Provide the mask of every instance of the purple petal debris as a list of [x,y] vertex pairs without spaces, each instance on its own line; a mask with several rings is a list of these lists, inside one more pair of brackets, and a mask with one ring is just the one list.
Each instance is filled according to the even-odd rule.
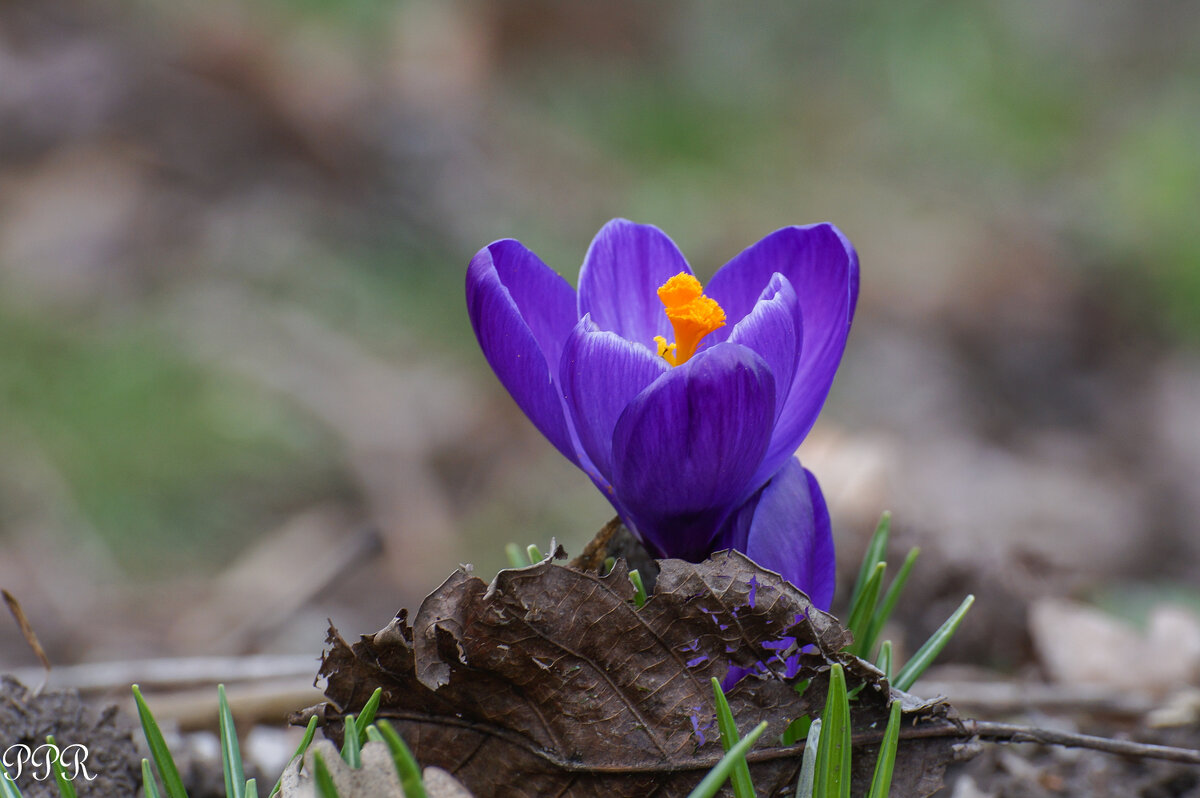
[[704,707],[701,706],[691,707],[691,712],[689,716],[693,731],[696,738],[698,746],[703,746],[707,740],[705,730],[711,729],[716,719],[709,716],[708,722],[703,725],[700,724],[700,713],[704,711]]

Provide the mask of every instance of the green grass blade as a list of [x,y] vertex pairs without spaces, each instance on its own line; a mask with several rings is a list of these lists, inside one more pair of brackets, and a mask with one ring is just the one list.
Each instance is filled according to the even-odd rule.
[[806,739],[802,760],[802,766],[798,779],[795,794],[796,798],[813,798],[817,757],[819,749],[821,726],[821,721],[819,718],[811,723]]
[[143,780],[143,789],[145,794],[144,798],[161,798],[161,796],[150,763],[148,759],[143,758],[141,768]]
[[908,690],[917,679],[942,651],[957,629],[965,615],[975,600],[973,595],[968,595],[958,608],[912,657],[901,670],[892,683],[897,689]]
[[894,701],[891,705],[888,723],[885,730],[884,738],[880,746],[877,762],[868,798],[888,798],[898,747],[898,739],[901,721],[901,707],[899,701]]
[[385,720],[381,720],[376,725],[383,737],[393,756],[404,792],[405,798],[427,798],[419,766],[408,747],[392,725]]
[[[316,729],[318,724],[318,718],[314,715],[310,719],[302,739],[295,752],[289,761],[289,766],[297,759],[303,756],[314,738]],[[281,791],[282,774],[274,785],[268,797],[272,798]]]
[[524,567],[529,564],[516,543],[509,542],[505,547],[506,556],[510,567],[515,569]]
[[243,793],[246,798],[259,798],[256,779],[252,778],[247,780],[244,788]]
[[[735,721],[725,695],[721,688],[719,680],[714,677],[711,681],[713,689],[718,727],[723,747],[726,752],[730,751],[740,740]],[[755,798],[755,793],[748,765],[743,758],[733,766],[731,781],[736,798]]]
[[361,769],[361,747],[354,714],[347,714],[344,719],[343,742],[341,757],[353,769]]
[[360,747],[367,741],[367,728],[373,723],[380,705],[383,691],[381,687],[377,687],[359,713],[356,725]]
[[323,759],[319,753],[314,752],[313,763],[314,779],[317,795],[321,798],[340,798],[329,770]]
[[527,564],[536,564],[540,562],[544,559],[543,555],[539,547],[534,544],[529,544],[527,547],[527,552],[529,563]]
[[893,580],[872,619],[864,636],[863,647],[863,652],[860,656],[869,657],[886,623],[892,614],[915,563],[920,553],[920,549],[913,547],[908,553],[899,571]]
[[[8,773],[6,766],[0,761],[0,798],[22,798],[22,795],[15,782]],[[151,798],[148,794],[147,798]]]
[[634,599],[635,607],[639,609],[643,607],[647,600],[647,593],[640,572],[636,569],[629,571],[628,577],[635,587],[635,594]]
[[219,728],[223,770],[227,798],[244,798],[244,790],[245,778],[243,764],[234,720],[224,685],[218,684],[219,712]]
[[[57,754],[52,757],[51,765],[61,798],[77,798],[77,793],[71,781],[67,778],[61,762],[61,757]],[[46,737],[47,742],[56,752],[59,750],[53,734]]]
[[732,748],[724,756],[689,794],[688,798],[712,798],[721,788],[739,762],[744,763],[744,758],[746,754],[766,729],[769,723],[763,721]]
[[813,798],[850,798],[850,731],[849,704],[843,667],[835,663],[831,668],[826,704],[821,718],[822,727],[817,757]]
[[850,610],[849,618],[845,626],[853,633],[854,641],[847,651],[858,656],[865,656],[864,646],[868,628],[875,613],[886,567],[886,562],[879,562],[875,566]]
[[890,511],[885,511],[881,516],[876,529],[865,552],[850,600],[849,606],[855,605],[867,581],[879,562],[885,560],[888,541],[890,535],[891,515]]
[[784,746],[790,746],[807,737],[813,721],[809,714],[805,714],[791,721],[781,736],[781,744]]
[[166,744],[160,729],[145,701],[138,685],[133,685],[132,689],[143,731],[155,766],[161,778],[167,798],[188,798],[177,767]]
[[892,668],[893,646],[891,640],[886,640],[881,644],[879,655],[875,664],[885,675],[890,683],[892,679]]

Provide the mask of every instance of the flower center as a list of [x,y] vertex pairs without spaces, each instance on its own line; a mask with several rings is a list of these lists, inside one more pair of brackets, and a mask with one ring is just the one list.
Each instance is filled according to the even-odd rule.
[[665,312],[673,327],[676,341],[668,344],[664,336],[655,336],[658,354],[674,367],[685,362],[693,356],[700,341],[704,336],[725,325],[726,321],[725,312],[716,301],[704,295],[701,284],[697,278],[684,271],[672,277],[656,291],[665,308]]

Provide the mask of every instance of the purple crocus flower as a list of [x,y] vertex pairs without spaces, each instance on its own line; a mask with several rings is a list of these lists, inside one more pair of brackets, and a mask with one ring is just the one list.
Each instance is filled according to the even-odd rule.
[[835,226],[824,224],[779,229],[737,255],[703,289],[675,244],[658,228],[617,219],[600,230],[586,254],[576,290],[521,243],[508,238],[488,245],[472,259],[465,279],[469,316],[487,361],[524,412],[559,451],[588,474],[652,555],[697,561],[722,548],[735,548],[803,589],[819,607],[828,608],[834,590],[834,555],[829,516],[816,479],[793,457],[826,399],[845,345],[858,293],[858,260],[852,245]]

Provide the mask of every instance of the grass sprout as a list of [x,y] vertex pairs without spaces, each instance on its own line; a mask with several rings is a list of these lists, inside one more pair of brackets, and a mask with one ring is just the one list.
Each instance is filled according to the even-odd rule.
[[744,764],[746,754],[766,729],[769,724],[764,720],[744,738],[734,745],[713,768],[689,794],[688,798],[712,798],[721,788],[739,762]]
[[[714,694],[717,721],[723,747],[727,753],[741,740],[728,702],[718,680],[714,677],[711,681]],[[733,763],[730,778],[736,798],[755,798],[755,793],[748,765],[743,758]]]

